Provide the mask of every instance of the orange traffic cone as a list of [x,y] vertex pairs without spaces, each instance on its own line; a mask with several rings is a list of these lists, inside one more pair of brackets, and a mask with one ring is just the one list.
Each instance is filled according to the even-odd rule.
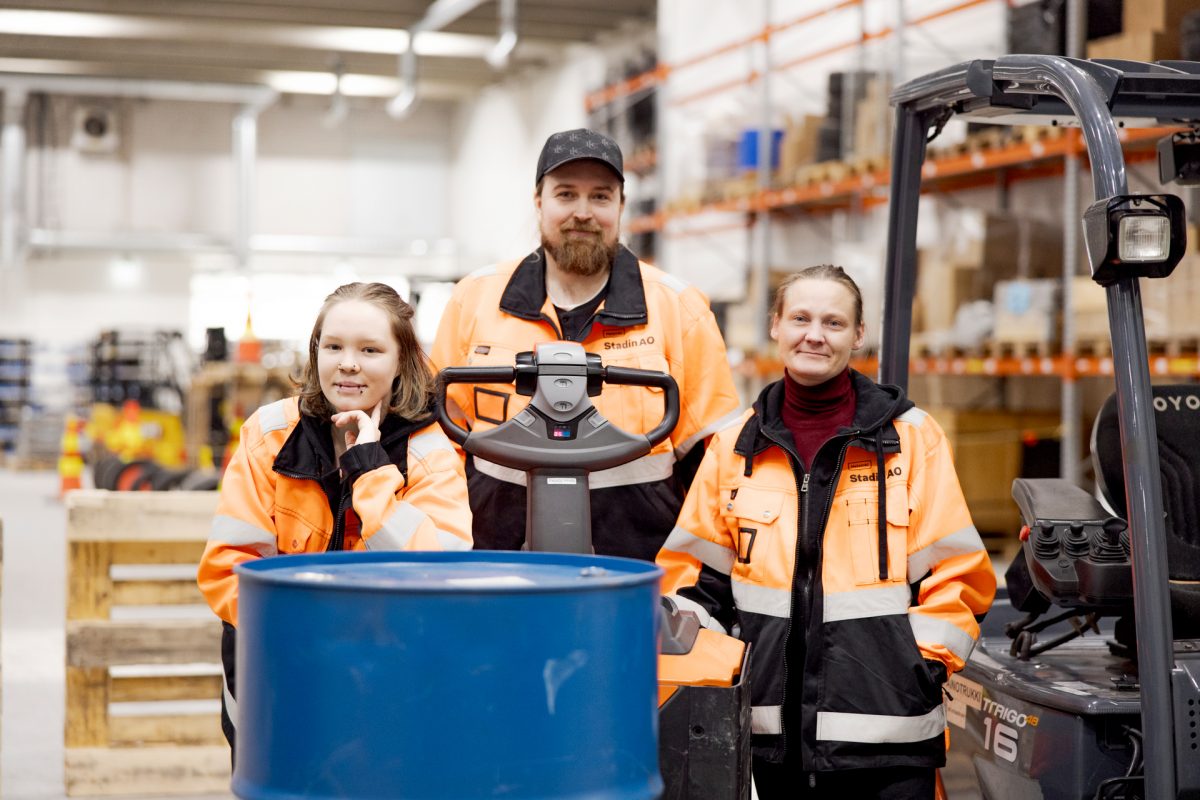
[[60,457],[58,461],[58,469],[60,476],[60,500],[70,490],[82,488],[83,459],[81,449],[80,435],[84,427],[84,421],[77,416],[69,414],[65,419],[64,430],[60,445]]
[[254,333],[252,325],[251,315],[248,311],[245,330],[236,350],[236,362],[241,363],[261,363],[262,357],[262,343]]

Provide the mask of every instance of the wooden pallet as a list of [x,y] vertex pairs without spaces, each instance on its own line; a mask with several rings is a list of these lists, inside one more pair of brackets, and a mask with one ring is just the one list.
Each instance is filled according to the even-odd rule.
[[1065,129],[1061,126],[1039,125],[1022,125],[1012,127],[1011,134],[1017,142],[1028,143],[1039,141],[1054,140],[1062,138],[1065,134]]
[[1015,341],[1011,340],[993,340],[985,345],[985,354],[994,358],[1046,358],[1054,355],[1057,348],[1055,344],[1044,340]]
[[1112,353],[1110,337],[1106,336],[1097,336],[1077,337],[1075,345],[1075,353],[1081,356],[1110,357]]
[[[203,600],[193,579],[216,506],[216,492],[130,493],[78,490],[68,496],[68,583],[66,643],[65,781],[67,795],[202,794],[228,792],[230,774],[229,751],[220,731],[218,704],[221,688],[219,620],[195,612]],[[114,607],[124,611],[114,619]]]
[[868,175],[872,175],[882,171],[887,167],[889,162],[887,158],[883,157],[860,157],[847,162],[848,174],[860,177]]

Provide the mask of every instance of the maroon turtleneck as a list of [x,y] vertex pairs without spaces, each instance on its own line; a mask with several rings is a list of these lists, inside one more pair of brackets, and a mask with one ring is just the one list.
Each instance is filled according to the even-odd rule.
[[841,428],[849,427],[853,424],[856,397],[848,369],[824,383],[814,386],[805,386],[798,383],[785,372],[784,382],[785,388],[782,416],[783,423],[792,434],[797,452],[806,470],[811,469],[812,461],[819,447]]

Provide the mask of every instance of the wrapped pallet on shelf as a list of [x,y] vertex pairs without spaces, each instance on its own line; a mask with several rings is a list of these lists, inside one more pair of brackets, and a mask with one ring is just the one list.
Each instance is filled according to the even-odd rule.
[[24,410],[31,403],[30,382],[32,351],[32,341],[20,338],[1,338],[0,343],[0,455],[10,455],[17,440],[20,420]]

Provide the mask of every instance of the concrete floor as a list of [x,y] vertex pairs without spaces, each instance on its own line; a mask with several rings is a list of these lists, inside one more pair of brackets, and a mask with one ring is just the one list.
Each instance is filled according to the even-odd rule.
[[[2,673],[2,706],[0,712],[0,797],[16,800],[65,800],[63,777],[65,570],[65,510],[58,498],[58,476],[52,472],[16,472],[0,469],[0,518],[4,527],[0,638],[0,669]],[[944,775],[951,800],[975,800],[980,797],[974,786],[970,765],[953,761]],[[197,798],[174,797],[170,800],[231,800],[232,794]]]

